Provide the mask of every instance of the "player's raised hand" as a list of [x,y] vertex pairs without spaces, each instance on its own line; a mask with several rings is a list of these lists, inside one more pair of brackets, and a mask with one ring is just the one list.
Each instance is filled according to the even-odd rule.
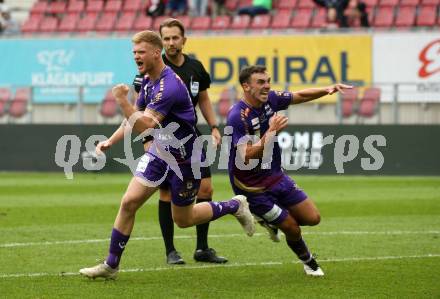
[[98,143],[95,150],[98,155],[104,154],[102,153],[112,146],[112,144],[109,140],[105,140]]
[[287,127],[288,122],[288,118],[286,116],[282,115],[275,114],[269,121],[269,129],[270,131],[274,131],[277,133],[283,129]]
[[112,93],[115,98],[119,101],[119,99],[128,97],[127,96],[129,91],[129,87],[125,84],[118,84],[112,88]]
[[329,95],[331,95],[337,92],[344,93],[344,89],[352,89],[353,87],[354,86],[338,83],[337,84],[327,87],[327,91]]

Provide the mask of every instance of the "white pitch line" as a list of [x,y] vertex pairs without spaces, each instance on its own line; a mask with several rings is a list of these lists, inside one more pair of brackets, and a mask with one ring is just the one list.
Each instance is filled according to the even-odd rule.
[[[191,270],[214,268],[235,268],[257,266],[277,266],[302,263],[300,261],[286,262],[267,261],[269,262],[240,263],[221,264],[213,265],[212,264],[200,265],[172,266],[163,267],[143,268],[123,269],[119,272],[126,273],[147,272],[164,271]],[[440,258],[440,253],[438,254],[415,255],[403,256],[390,256],[368,257],[360,257],[338,258],[322,260],[318,261],[322,263],[349,262],[360,261],[371,261],[392,260],[409,259],[432,258]],[[80,274],[77,272],[69,272],[55,273],[41,272],[39,273],[26,273],[4,274],[0,274],[0,279],[5,278],[37,277],[56,276],[75,276]]]
[[[424,235],[429,234],[440,234],[440,231],[435,231],[431,230],[429,231],[345,231],[323,232],[302,232],[303,235],[374,235],[403,235],[420,234]],[[60,245],[77,244],[96,243],[109,242],[109,239],[85,239],[81,240],[74,240],[54,241],[34,242],[12,243],[8,243],[0,244],[0,248],[28,247],[33,246],[43,246]],[[219,238],[242,237],[247,237],[243,234],[218,234],[216,235],[209,235],[210,238]],[[162,240],[162,237],[134,237],[129,239],[132,241],[145,241]],[[193,239],[196,237],[193,235],[182,235],[174,237],[177,239]],[[267,235],[263,233],[257,233],[253,236],[259,237]]]

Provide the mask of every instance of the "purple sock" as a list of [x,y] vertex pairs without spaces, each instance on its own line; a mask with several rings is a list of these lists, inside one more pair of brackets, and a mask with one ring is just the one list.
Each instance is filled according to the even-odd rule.
[[212,201],[208,203],[212,206],[211,207],[213,212],[213,216],[211,220],[212,221],[225,215],[230,214],[234,214],[238,210],[240,202],[237,200],[232,199],[232,200],[221,202],[214,202]]
[[111,238],[109,252],[109,254],[106,260],[106,264],[110,266],[112,268],[117,268],[120,262],[120,259],[123,252],[128,241],[130,236],[127,236],[118,231],[117,229],[113,228]]
[[311,257],[311,253],[310,253],[308,248],[301,236],[301,238],[300,239],[296,241],[288,240],[289,239],[286,240],[288,245],[295,253],[298,257],[298,258],[304,262],[306,262],[310,261]]

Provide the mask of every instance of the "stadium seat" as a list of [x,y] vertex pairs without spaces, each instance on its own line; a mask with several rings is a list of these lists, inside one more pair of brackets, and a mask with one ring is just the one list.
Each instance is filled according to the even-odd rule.
[[139,14],[139,15],[134,22],[133,26],[133,30],[136,31],[140,31],[152,28],[153,20],[150,16],[147,16],[143,14]]
[[271,16],[269,15],[256,15],[252,20],[250,27],[250,29],[257,30],[268,29],[270,28]]
[[314,0],[299,0],[298,3],[297,8],[300,9],[312,9],[318,6],[312,1]]
[[119,18],[116,22],[114,29],[116,31],[121,32],[128,31],[132,30],[135,19],[135,13],[133,12],[124,12]]
[[30,15],[42,15],[47,12],[48,6],[49,6],[47,2],[43,2],[37,1],[32,7],[30,11]]
[[216,17],[212,20],[211,29],[212,30],[220,31],[228,29],[230,25],[231,20],[230,16],[226,16],[218,16]]
[[7,107],[8,103],[11,98],[11,91],[8,89],[10,88],[0,88],[0,117],[1,117],[6,114],[7,111]]
[[[278,0],[273,6],[275,9],[280,10],[292,10],[296,8],[297,4],[297,0],[292,0],[288,1],[284,0]],[[299,2],[302,2],[302,0],[299,0]]]
[[382,0],[379,2],[379,6],[382,7],[394,7],[398,5],[399,4],[399,0]]
[[211,18],[208,16],[199,16],[197,17],[193,17],[191,25],[189,28],[190,28],[190,30],[200,31],[201,30],[207,30],[210,28],[211,24]]
[[104,12],[112,12],[116,13],[122,10],[122,4],[121,0],[109,0],[105,3]]
[[341,109],[342,117],[346,118],[352,116],[355,111],[356,107],[356,103],[358,99],[359,90],[356,88],[352,88],[354,89],[349,89],[345,90],[343,94],[341,92]]
[[69,1],[67,8],[67,12],[70,13],[80,13],[85,10],[85,1],[75,0],[73,1]]
[[23,24],[21,28],[21,31],[24,33],[30,33],[37,32],[39,28],[40,23],[43,17],[43,15],[37,14],[33,15],[31,15]]
[[374,7],[378,5],[379,0],[363,0],[363,1],[366,5],[368,7]]
[[93,13],[91,12],[97,13],[101,12],[103,10],[104,6],[104,1],[100,0],[93,0],[87,2],[86,11],[88,13]]
[[309,8],[302,8],[296,10],[296,13],[291,22],[291,27],[295,28],[304,29],[308,28],[309,27],[310,21],[312,18],[312,14],[313,10]]
[[103,31],[107,32],[112,31],[113,28],[115,24],[117,16],[116,13],[112,12],[107,12],[103,14],[102,14],[95,27],[95,30],[98,31]]
[[401,0],[400,5],[400,7],[409,6],[416,7],[420,2],[420,0]]
[[101,104],[100,113],[104,118],[109,118],[113,117],[117,115],[119,110],[117,102],[112,93],[111,89],[109,89],[106,94]]
[[16,90],[15,95],[11,103],[10,104],[9,111],[9,115],[15,118],[18,118],[23,116],[27,113],[27,109],[28,103],[30,99],[30,92],[29,88],[20,88]]
[[381,91],[379,88],[371,87],[365,90],[360,102],[358,110],[358,115],[362,117],[371,117],[375,115],[378,111],[380,101]]
[[53,14],[61,14],[65,12],[66,10],[66,2],[60,1],[53,1],[55,2],[51,2],[46,10],[46,12]]
[[232,93],[230,89],[231,88],[226,88],[221,92],[220,97],[217,103],[217,112],[221,119],[225,122],[232,103],[235,102],[235,99],[232,99]]
[[273,15],[271,26],[272,29],[284,29],[289,27],[290,25],[291,16],[292,14],[290,10],[278,10],[274,16]]
[[131,0],[127,1],[128,0],[124,1],[123,8],[122,10],[126,12],[137,12],[143,9],[142,4],[143,1],[141,0]]
[[238,8],[236,9],[239,9],[243,7],[247,7],[252,6],[252,0],[239,0],[238,4]]
[[312,20],[311,27],[314,28],[322,28],[326,27],[327,23],[327,10],[323,8],[321,8],[316,11],[315,15]]
[[61,32],[72,32],[76,31],[77,21],[78,23],[79,18],[79,14],[75,13],[71,13],[66,15],[62,18],[58,27],[58,31]]
[[419,8],[419,12],[416,18],[416,25],[418,26],[431,27],[435,25],[437,16],[436,13],[436,6],[426,5],[428,6],[423,6]]
[[247,29],[250,25],[251,17],[248,15],[237,15],[232,18],[232,21],[229,29],[234,30],[243,30]]
[[232,12],[237,10],[238,5],[239,1],[237,0],[226,0],[225,5],[225,7],[227,10]]
[[432,6],[440,5],[440,0],[421,0],[421,5],[425,6],[428,5],[434,5]]
[[190,27],[192,23],[192,17],[191,17],[188,15],[182,15],[184,16],[179,16],[178,18],[184,26],[186,28],[190,28]]
[[86,14],[79,20],[77,28],[77,31],[82,32],[92,31],[95,29],[95,25],[99,14],[91,12],[93,13],[88,13]]
[[373,24],[374,27],[391,27],[393,23],[394,17],[394,8],[392,7],[379,7],[377,12],[376,13]]
[[55,17],[51,17],[51,16],[49,17],[45,17],[41,22],[39,30],[41,32],[53,32],[57,31],[58,23],[58,19]]
[[414,6],[403,6],[399,8],[398,13],[396,17],[395,24],[396,27],[403,28],[409,27],[413,26],[415,22],[416,12],[416,7]]

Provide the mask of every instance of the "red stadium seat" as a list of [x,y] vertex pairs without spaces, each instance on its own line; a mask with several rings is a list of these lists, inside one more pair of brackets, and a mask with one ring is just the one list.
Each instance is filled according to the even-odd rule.
[[42,21],[40,25],[39,31],[42,32],[54,32],[57,30],[58,24],[58,19],[55,17],[45,17]]
[[298,3],[297,8],[302,9],[312,9],[318,6],[312,1],[314,0],[300,0]]
[[108,12],[103,14],[102,14],[96,25],[95,30],[98,31],[106,31],[104,32],[112,31],[113,28],[115,24],[117,16],[116,13],[112,12]]
[[75,0],[73,1],[69,1],[67,9],[68,14],[69,13],[80,13],[85,10],[85,1]]
[[364,117],[371,117],[377,113],[378,112],[378,108],[380,101],[381,91],[379,88],[371,87],[365,90],[363,95],[360,101],[358,112],[358,115]]
[[407,6],[411,6],[416,7],[420,2],[420,0],[401,0],[400,5],[400,7]]
[[100,115],[106,118],[110,118],[116,116],[118,113],[118,105],[116,100],[112,94],[112,93],[111,89],[109,89],[106,94],[101,104]]
[[380,7],[393,7],[398,5],[399,4],[399,0],[381,0],[379,4]]
[[217,103],[217,112],[220,117],[225,121],[226,121],[227,116],[231,106],[234,101],[235,103],[235,99],[233,99],[233,92],[229,89],[231,88],[226,88],[221,92],[220,97]]
[[21,28],[21,31],[24,33],[30,33],[37,32],[39,28],[40,23],[43,17],[43,16],[39,14],[37,15],[31,15],[23,24]]
[[61,14],[65,12],[66,10],[66,2],[60,1],[56,1],[51,3],[50,3],[46,11],[53,14]]
[[184,26],[186,28],[190,28],[190,27],[192,23],[192,19],[191,17],[187,15],[182,15],[184,16],[179,16],[178,19]]
[[30,11],[30,15],[41,15],[47,12],[47,10],[49,6],[47,2],[41,2],[37,1],[32,7]]
[[394,8],[392,7],[380,7],[375,16],[373,26],[376,27],[391,27],[393,23],[394,17]]
[[15,118],[17,118],[21,117],[27,113],[27,109],[28,103],[30,99],[30,92],[29,88],[20,88],[16,90],[15,95],[11,103],[10,104],[9,111],[9,115]]
[[378,5],[379,0],[363,0],[363,1],[366,5],[368,7],[373,7],[377,5]]
[[237,9],[239,1],[237,0],[226,0],[225,6],[227,10],[232,11],[238,10]]
[[123,11],[128,12],[137,12],[141,10],[142,10],[142,0],[126,0],[125,2],[124,0]]
[[395,24],[396,27],[404,28],[413,26],[415,22],[416,12],[416,7],[412,6],[404,6],[399,8],[398,13],[396,17]]
[[257,30],[268,29],[270,28],[271,16],[269,15],[256,15],[252,20],[250,27],[250,29]]
[[77,28],[77,31],[82,32],[92,31],[95,29],[95,25],[97,20],[98,14],[96,13],[87,13],[79,20]]
[[229,29],[230,24],[231,20],[230,16],[218,16],[214,18],[211,25],[211,30],[221,31],[224,30]]
[[427,6],[428,5],[434,5],[432,6],[440,5],[440,0],[421,0],[421,5]]
[[64,16],[62,20],[60,22],[58,29],[59,32],[72,32],[76,31],[76,27],[79,19],[79,14],[73,13],[72,14],[68,14]]
[[247,7],[252,6],[252,0],[239,0],[238,7],[238,9],[243,7]]
[[[288,1],[284,0],[279,0],[274,6],[275,9],[281,10],[285,9],[286,10],[291,10],[295,8],[296,8],[297,4],[297,0],[292,0]],[[302,2],[302,0],[299,0],[299,2]]]
[[104,6],[104,2],[101,0],[92,0],[87,2],[86,12],[89,13],[93,12],[98,13],[102,11]]
[[140,14],[135,21],[133,25],[133,30],[135,31],[150,30],[152,29],[153,19],[149,16],[145,16],[144,14]]
[[327,23],[327,11],[325,8],[321,8],[317,10],[314,17],[313,18],[311,25],[312,28],[322,28],[326,27]]
[[116,23],[114,29],[116,31],[122,32],[123,31],[128,31],[132,30],[135,19],[135,13],[133,12],[124,12],[119,18]]
[[230,29],[235,30],[244,30],[248,28],[250,24],[251,18],[249,15],[237,15],[232,18],[231,26],[230,24]]
[[418,26],[431,27],[435,25],[437,16],[436,13],[436,6],[421,6],[423,7],[419,8],[419,12],[416,18],[416,25]]
[[295,28],[304,29],[308,28],[312,17],[312,14],[313,10],[309,8],[300,8],[302,9],[297,9],[296,14],[291,22],[291,27]]
[[197,16],[199,17],[195,17],[192,19],[192,23],[190,29],[193,30],[197,31],[202,30],[207,30],[210,28],[211,24],[211,18],[208,16]]
[[122,7],[122,1],[120,0],[108,0],[105,5],[104,10],[104,12],[116,12],[114,13],[121,11]]
[[358,94],[359,92],[357,88],[355,88],[351,89],[345,90],[343,94],[341,92],[341,107],[342,117],[346,118],[352,116],[354,112],[356,107],[356,103],[358,99]]
[[291,16],[292,14],[290,10],[281,10],[277,12],[276,13],[272,19],[271,28],[274,29],[284,29],[289,27],[290,25]]

